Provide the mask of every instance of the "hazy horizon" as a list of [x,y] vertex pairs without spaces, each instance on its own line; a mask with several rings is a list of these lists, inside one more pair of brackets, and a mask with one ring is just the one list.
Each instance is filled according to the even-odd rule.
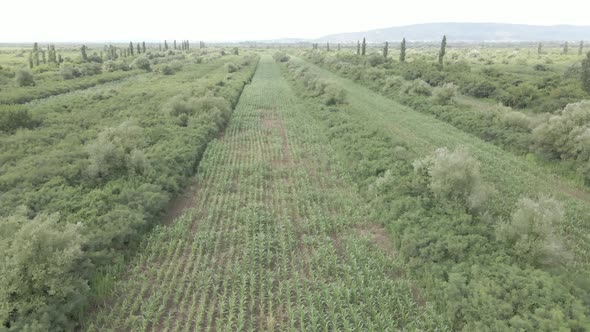
[[[266,0],[257,0],[248,2],[222,1],[207,3],[193,3],[183,0],[170,0],[164,5],[149,1],[125,1],[105,0],[98,6],[83,8],[77,0],[57,0],[50,2],[34,0],[27,2],[8,1],[4,6],[6,13],[13,13],[0,20],[0,30],[4,31],[0,43],[45,42],[119,42],[131,40],[160,41],[166,39],[183,39],[222,42],[282,39],[313,39],[332,34],[361,31],[426,23],[496,23],[538,25],[589,25],[584,10],[576,0],[564,0],[559,7],[529,0],[516,2],[507,0],[499,0],[488,5],[462,0],[451,0],[444,2],[426,0],[397,4],[382,0],[368,0],[359,5],[331,0],[321,2],[304,0],[292,5]],[[571,10],[578,7],[583,10]]]

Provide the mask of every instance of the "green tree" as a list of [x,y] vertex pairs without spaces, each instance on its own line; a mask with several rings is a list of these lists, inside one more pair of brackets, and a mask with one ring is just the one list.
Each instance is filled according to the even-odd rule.
[[384,58],[387,58],[388,56],[388,42],[385,42],[385,45],[383,50],[383,54]]
[[589,94],[590,94],[590,52],[588,52],[586,57],[582,62],[582,84],[584,88],[585,91]]
[[168,45],[166,39],[164,42],[164,50],[168,50]]
[[443,66],[444,58],[444,57],[446,53],[446,46],[447,44],[446,35],[444,35],[442,40],[441,45],[438,56],[438,63],[441,68]]
[[146,48],[145,41],[143,41],[142,44],[142,53],[146,53]]
[[557,265],[563,262],[569,256],[565,250],[561,242],[553,230],[554,225],[559,225],[562,221],[564,213],[562,205],[557,201],[551,198],[543,197],[537,201],[527,198],[523,198],[517,203],[517,207],[509,222],[499,223],[496,229],[496,236],[498,240],[507,244],[514,251],[515,255],[532,264],[539,265]]
[[366,40],[367,39],[363,38],[361,49],[361,55],[364,56],[366,55]]
[[327,50],[329,53],[330,49],[330,45],[328,41],[326,45],[327,47],[326,51]]
[[36,41],[33,46],[33,52],[38,52],[39,50],[38,44]]
[[541,56],[542,52],[542,43],[538,43],[537,52],[539,57]]
[[61,54],[58,54],[57,59],[57,60],[59,64],[63,63],[63,59]]
[[27,219],[24,211],[18,211],[16,215],[0,219],[0,251],[3,257],[0,263],[0,322],[9,322],[11,330],[22,331],[40,331],[73,330],[75,326],[69,326],[67,322],[71,320],[67,317],[78,311],[89,289],[87,281],[81,271],[86,264],[82,247],[83,239],[81,235],[83,226],[79,224],[59,222],[59,215],[55,214],[51,215],[39,214],[32,220]]
[[129,46],[129,50],[132,57],[134,54],[134,47],[132,42],[130,41]]
[[87,49],[86,45],[82,45],[81,49],[81,53],[82,61],[84,62],[88,61],[87,50]]
[[47,64],[46,52],[43,50],[40,51],[40,52],[42,56],[42,58],[43,64]]
[[361,47],[360,45],[360,41],[357,40],[357,53],[355,54],[360,55],[360,51]]
[[50,45],[48,59],[50,63],[57,63],[57,60],[55,47],[54,45]]
[[405,38],[403,38],[401,43],[400,50],[400,62],[405,62],[406,54],[406,42]]
[[446,148],[439,148],[431,155],[421,160],[414,163],[415,172],[424,179],[427,187],[431,192],[440,202],[447,203],[453,203],[463,207],[472,209],[478,207],[485,201],[487,194],[487,190],[485,185],[482,180],[480,173],[480,163],[468,153],[465,149],[461,148],[451,151]]
[[584,44],[583,40],[582,42],[581,40],[579,44],[578,55],[581,56],[583,54]]
[[31,51],[29,54],[28,60],[29,68],[32,69],[34,65],[33,60],[33,54]]
[[23,68],[16,70],[15,77],[15,81],[17,85],[17,86],[22,87],[27,86],[31,86],[35,85],[34,77],[32,73],[27,69]]
[[563,54],[566,55],[568,55],[569,47],[569,43],[566,41],[564,44],[563,50]]
[[137,53],[138,55],[141,54],[141,46],[139,42],[136,44],[137,48]]
[[177,44],[175,39],[173,42],[173,47],[175,51],[177,48]]
[[41,52],[36,51],[38,52],[34,52],[33,55],[34,64],[35,66],[39,66],[40,65],[39,54]]

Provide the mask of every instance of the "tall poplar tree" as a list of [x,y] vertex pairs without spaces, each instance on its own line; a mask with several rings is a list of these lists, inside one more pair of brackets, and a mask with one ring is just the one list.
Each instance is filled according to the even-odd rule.
[[439,66],[443,67],[444,57],[446,53],[446,46],[447,44],[446,35],[444,35],[442,40],[441,45],[439,52],[438,59]]
[[388,42],[385,42],[385,45],[383,50],[383,54],[384,58],[387,58],[388,56]]
[[589,94],[590,94],[590,52],[588,52],[586,57],[582,62],[582,84],[585,91]]
[[129,50],[132,57],[134,54],[134,47],[132,42],[130,41],[129,46]]
[[400,47],[400,62],[405,62],[406,54],[406,42],[405,38],[403,38]]
[[361,48],[361,52],[362,56],[365,56],[366,54],[366,40],[367,39],[363,38],[362,46]]
[[87,49],[86,45],[82,45],[81,49],[81,53],[82,59],[84,62],[88,61],[87,53]]

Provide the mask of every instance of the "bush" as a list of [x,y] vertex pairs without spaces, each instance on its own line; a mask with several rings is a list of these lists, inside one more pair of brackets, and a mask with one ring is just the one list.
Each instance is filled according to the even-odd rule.
[[17,331],[51,331],[56,326],[61,326],[63,330],[74,330],[73,324],[67,324],[69,316],[80,309],[78,304],[82,301],[89,287],[81,271],[86,263],[83,258],[81,228],[81,224],[59,223],[59,215],[38,215],[31,221],[22,214],[0,219],[0,251],[3,257],[0,266],[0,322],[7,322],[11,324],[10,329]]
[[438,199],[443,202],[452,202],[471,209],[479,207],[483,203],[487,196],[487,191],[482,181],[479,170],[479,162],[468,154],[464,149],[460,148],[452,152],[445,148],[440,148],[435,151],[433,155],[427,157],[414,163],[414,168],[416,173],[425,180],[428,188],[434,195]]
[[228,72],[231,73],[235,72],[239,70],[239,65],[238,65],[234,63],[229,63],[225,65],[227,66],[226,67]]
[[447,105],[452,103],[452,99],[456,94],[456,90],[457,90],[454,84],[452,83],[446,83],[441,87],[436,87],[433,92],[433,98],[435,102],[441,105]]
[[173,68],[168,64],[166,64],[161,67],[160,68],[160,72],[164,75],[173,75],[175,72]]
[[590,146],[583,144],[588,136],[590,129],[590,101],[584,101],[576,103],[568,104],[563,110],[549,118],[533,130],[533,136],[535,143],[536,149],[543,154],[554,158],[582,160],[585,161],[590,160]]
[[79,71],[71,65],[69,64],[62,64],[60,68],[60,74],[64,80],[67,80],[75,78],[80,76],[81,75]]
[[562,205],[554,199],[544,197],[536,201],[529,198],[523,198],[517,203],[517,207],[509,222],[501,222],[496,228],[496,236],[499,241],[503,242],[513,251],[515,255],[532,264],[539,265],[558,265],[565,262],[569,256],[558,238],[553,231],[553,225],[559,225],[563,218],[564,214]]
[[139,69],[147,71],[151,71],[151,64],[149,59],[144,55],[140,55],[132,62],[131,67],[135,69]]
[[429,84],[424,81],[420,79],[416,79],[412,81],[405,83],[401,91],[406,94],[414,95],[418,95],[429,96],[432,94],[432,88]]
[[516,86],[510,86],[504,91],[500,97],[501,101],[507,106],[519,108],[525,108],[531,106],[533,102],[539,97],[539,91],[536,87],[529,83],[523,83]]
[[217,110],[227,115],[231,110],[231,106],[229,102],[223,98],[219,97],[213,97],[209,96],[203,97],[188,97],[181,95],[179,95],[172,98],[166,104],[162,110],[172,116],[194,116]]
[[494,84],[486,80],[478,80],[474,82],[470,82],[464,86],[463,86],[462,90],[466,93],[472,96],[479,98],[487,98],[491,96],[495,93],[496,89]]
[[29,113],[27,107],[20,105],[8,105],[4,106],[0,105],[0,132],[12,133],[21,128],[33,128],[38,124],[32,118]]
[[345,103],[346,91],[342,88],[333,84],[329,84],[325,89],[324,98],[324,102],[327,106],[331,106],[341,104]]
[[372,54],[368,57],[367,62],[371,67],[375,67],[384,63],[385,63],[385,59],[382,55],[376,54]]
[[273,58],[278,62],[285,62],[289,61],[290,57],[284,52],[279,51],[274,53]]
[[82,76],[91,76],[99,74],[102,72],[102,67],[100,63],[94,62],[85,62],[79,65],[79,71]]
[[21,68],[16,71],[15,76],[15,81],[17,86],[22,87],[27,86],[31,86],[35,85],[34,77],[32,73],[27,69]]
[[113,72],[118,70],[127,71],[131,68],[129,66],[125,60],[108,60],[104,62],[102,66],[104,71],[109,72]]
[[400,88],[404,85],[405,81],[402,76],[390,76],[386,78],[383,88],[383,92],[399,92]]
[[106,178],[111,175],[130,171],[132,172],[143,173],[147,165],[142,149],[145,145],[143,129],[129,121],[125,121],[117,127],[108,128],[102,131],[98,136],[96,140],[87,146],[87,150],[89,157],[88,173],[94,177]]

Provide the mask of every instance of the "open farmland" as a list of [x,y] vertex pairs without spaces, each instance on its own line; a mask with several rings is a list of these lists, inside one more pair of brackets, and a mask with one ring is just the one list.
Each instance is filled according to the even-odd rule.
[[446,35],[439,47],[431,43],[368,44],[366,40],[350,43],[263,45],[240,43],[191,45],[188,40],[153,43],[13,46],[0,48],[0,253],[0,331],[590,331],[590,100],[590,55],[567,44],[447,45]]

